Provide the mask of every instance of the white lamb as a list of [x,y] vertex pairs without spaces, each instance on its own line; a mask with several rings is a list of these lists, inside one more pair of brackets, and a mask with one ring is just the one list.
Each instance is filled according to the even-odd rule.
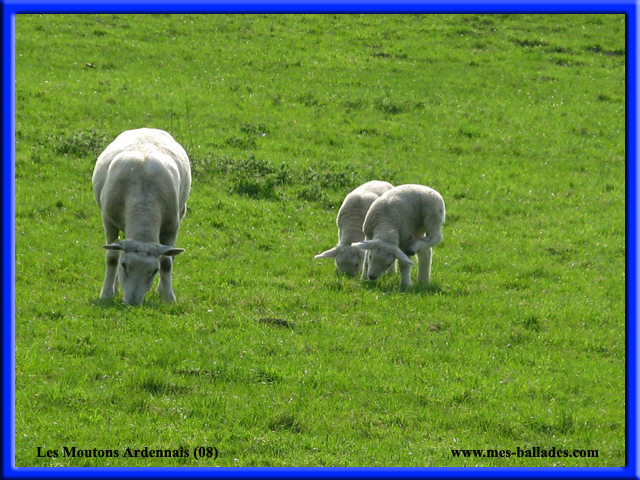
[[[124,304],[140,305],[160,270],[160,280],[157,290],[163,299],[174,302],[176,298],[172,288],[171,276],[173,257],[185,251],[175,246],[180,223],[186,212],[186,207],[191,185],[191,173],[189,159],[184,149],[166,131],[142,128],[123,132],[110,144],[98,158],[93,174],[93,187],[95,198],[101,210],[106,239],[106,273],[100,299],[112,299],[117,293],[119,280],[122,286]],[[125,239],[116,242],[120,231],[124,232]]]
[[380,197],[371,205],[364,222],[364,232],[367,240],[353,245],[358,248],[368,251],[366,278],[374,281],[398,259],[401,272],[401,285],[411,286],[411,270],[413,263],[409,257],[417,253],[419,261],[418,283],[428,283],[430,279],[432,252],[432,248],[443,240],[442,226],[445,220],[445,206],[442,196],[435,190],[426,186],[409,184],[396,187]]
[[363,223],[368,210],[372,203],[383,194],[394,187],[390,183],[382,181],[370,181],[357,188],[346,196],[338,212],[337,221],[339,241],[338,245],[314,257],[317,258],[335,258],[337,270],[351,277],[358,275],[362,267],[365,256],[364,251],[351,245],[354,243],[363,241],[365,237],[363,230]]

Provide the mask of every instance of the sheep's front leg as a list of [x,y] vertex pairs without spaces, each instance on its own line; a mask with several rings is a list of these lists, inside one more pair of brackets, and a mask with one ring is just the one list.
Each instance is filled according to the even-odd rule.
[[[165,301],[176,302],[176,297],[172,288],[172,273],[173,257],[169,256],[159,256],[160,266],[160,281],[157,288],[157,291]],[[174,246],[177,236],[177,231],[176,234],[166,235],[161,235],[160,240],[163,245]]]
[[170,302],[176,302],[176,297],[172,289],[172,271],[173,257],[167,256],[160,256],[160,281],[157,288],[157,291],[163,299]]
[[368,261],[369,253],[370,252],[366,251],[364,253],[364,257],[362,269],[361,281],[365,281],[368,280]]
[[430,279],[431,268],[432,260],[432,248],[425,246],[418,253],[418,283],[429,283]]
[[399,262],[400,269],[401,275],[401,285],[404,286],[410,286],[412,285],[411,274],[412,265],[407,263]]
[[[100,299],[104,300],[113,298],[117,295],[118,289],[117,269],[121,252],[117,250],[106,250],[106,271],[103,286],[101,290]],[[115,242],[118,236],[119,230],[118,228],[104,222],[105,234],[107,245]]]

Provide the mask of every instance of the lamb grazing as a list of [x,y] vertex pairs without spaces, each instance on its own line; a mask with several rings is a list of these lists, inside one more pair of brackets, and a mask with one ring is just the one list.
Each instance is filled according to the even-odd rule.
[[333,248],[315,256],[315,258],[335,258],[337,270],[351,277],[358,275],[362,267],[365,256],[364,251],[351,245],[353,243],[360,242],[365,239],[362,227],[367,212],[372,203],[383,194],[394,187],[390,183],[382,181],[370,181],[357,188],[346,196],[338,213],[337,220],[339,243]]
[[445,220],[445,206],[442,196],[435,190],[426,186],[409,184],[396,187],[383,195],[372,204],[366,216],[363,229],[367,240],[352,245],[368,252],[366,278],[374,281],[398,259],[401,272],[401,285],[411,286],[411,268],[413,263],[409,257],[417,253],[419,261],[418,283],[428,283],[430,279],[432,252],[432,248],[443,240],[442,226]]
[[[188,157],[182,146],[176,142],[170,134],[161,130],[143,128],[123,132],[107,147],[97,160],[92,179],[95,198],[101,210],[106,239],[106,272],[100,298],[109,299],[117,295],[118,281],[122,284],[124,304],[140,305],[151,286],[159,270],[160,280],[157,290],[163,299],[176,302],[171,279],[173,257],[183,252],[182,248],[174,248],[181,220],[184,216],[191,185],[191,171]],[[120,231],[124,232],[125,239],[116,242]]]

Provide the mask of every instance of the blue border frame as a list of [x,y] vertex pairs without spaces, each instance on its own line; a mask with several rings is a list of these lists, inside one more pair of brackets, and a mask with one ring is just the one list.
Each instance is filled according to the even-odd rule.
[[[88,476],[128,478],[133,477],[163,478],[184,477],[201,478],[205,477],[236,478],[259,477],[287,478],[298,477],[423,478],[510,478],[581,479],[596,478],[639,479],[637,413],[637,323],[636,285],[637,181],[637,52],[638,36],[637,13],[639,0],[624,0],[615,2],[567,0],[560,3],[549,0],[455,0],[449,4],[444,0],[404,0],[394,5],[388,0],[309,0],[257,0],[223,1],[189,0],[179,4],[176,0],[100,0],[88,4],[82,0],[2,0],[3,130],[2,152],[3,212],[3,325],[2,329],[3,391],[3,420],[2,477],[7,478],[75,478]],[[21,13],[176,13],[184,13],[463,13],[625,13],[627,18],[626,69],[626,254],[627,264],[626,287],[626,440],[626,466],[622,468],[331,468],[114,468],[15,468],[15,374],[14,326],[15,316],[15,221],[15,168],[14,164],[15,112],[14,15]]]

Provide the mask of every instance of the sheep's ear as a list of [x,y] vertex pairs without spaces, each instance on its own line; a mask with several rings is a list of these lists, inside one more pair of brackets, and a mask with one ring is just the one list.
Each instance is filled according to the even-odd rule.
[[363,250],[370,250],[376,247],[376,243],[373,241],[366,241],[364,242],[352,243],[351,246]]
[[109,250],[124,250],[123,245],[120,243],[110,243],[112,244],[103,245],[103,248]]
[[339,251],[339,247],[337,246],[325,251],[320,254],[314,256],[314,258],[318,259],[323,258],[334,258],[338,255]]
[[159,245],[156,249],[156,254],[159,256],[176,256],[184,252],[185,250],[181,248],[179,248],[163,245]]
[[412,261],[400,248],[396,247],[394,254],[395,258],[399,260],[402,263],[410,265],[414,265]]

